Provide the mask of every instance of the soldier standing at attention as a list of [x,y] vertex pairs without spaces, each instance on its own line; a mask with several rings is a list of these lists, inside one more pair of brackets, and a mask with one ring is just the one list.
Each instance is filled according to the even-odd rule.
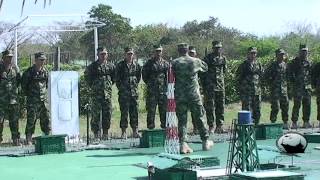
[[[199,133],[196,125],[196,119],[195,115],[191,113],[192,122],[193,126],[193,134],[197,134]],[[193,46],[189,46],[189,50],[188,53],[190,57],[196,58],[197,56],[196,48]],[[201,84],[200,87],[200,94],[201,92],[202,88],[201,90]]]
[[146,107],[147,111],[147,129],[155,129],[155,118],[156,108],[158,104],[158,108],[160,116],[161,128],[166,128],[166,122],[167,100],[167,94],[166,96],[167,88],[167,72],[169,65],[167,61],[162,58],[162,47],[160,45],[154,46],[154,57],[147,61],[142,70],[142,77],[147,87]]
[[6,50],[2,52],[2,62],[0,62],[0,143],[3,141],[2,136],[4,120],[5,117],[8,117],[9,123],[13,144],[16,146],[20,145],[19,120],[19,105],[17,100],[18,96],[18,89],[20,82],[20,74],[18,68],[12,64],[12,60],[13,54],[11,50]]
[[277,119],[277,115],[279,111],[279,102],[280,104],[281,113],[282,117],[283,125],[284,130],[289,128],[288,121],[288,110],[289,106],[288,93],[288,88],[287,84],[288,80],[288,71],[287,64],[284,60],[286,52],[282,49],[278,49],[275,51],[276,57],[276,61],[273,61],[267,68],[265,72],[265,77],[266,83],[270,86],[271,94],[271,105],[270,122],[275,123]]
[[120,107],[121,114],[120,127],[122,131],[121,138],[125,139],[127,138],[126,131],[128,124],[128,113],[130,117],[130,125],[132,129],[134,138],[139,138],[138,129],[138,85],[140,81],[141,77],[141,68],[139,64],[134,60],[134,52],[132,48],[125,48],[125,59],[117,64],[116,69],[116,86],[117,84],[119,98],[118,99]]
[[216,128],[214,132],[220,134],[225,132],[224,128],[223,130],[224,116],[225,92],[224,77],[227,69],[226,64],[226,57],[222,55],[222,43],[218,41],[213,41],[212,44],[213,48],[213,52],[207,55],[204,59],[208,66],[208,71],[204,75],[203,81],[204,103],[207,119],[207,123],[209,127],[209,133],[213,133],[214,125],[214,120],[216,117]]
[[[84,75],[85,79],[91,90],[92,109],[92,113],[91,130],[93,131],[95,139],[99,138],[101,135],[101,127],[103,132],[102,139],[107,141],[108,137],[108,131],[110,127],[111,116],[112,112],[112,86],[115,81],[115,67],[108,59],[108,51],[104,48],[97,48],[98,55],[98,59],[89,65],[86,69]],[[100,123],[100,117],[102,118]]]
[[213,142],[210,140],[208,140],[208,134],[204,124],[204,113],[200,93],[198,79],[198,73],[207,71],[207,66],[205,62],[199,59],[190,57],[188,54],[188,45],[184,43],[180,43],[178,47],[179,58],[173,60],[172,65],[176,80],[175,85],[176,112],[178,120],[178,130],[180,145],[180,152],[184,154],[193,152],[186,142],[187,128],[187,112],[189,108],[192,114],[194,114],[202,142],[202,146],[203,150],[209,150],[213,146]]
[[24,93],[27,98],[27,121],[25,133],[26,133],[26,140],[28,145],[32,145],[32,134],[34,133],[36,121],[39,117],[40,121],[41,131],[46,135],[49,135],[50,131],[50,126],[49,113],[47,107],[48,103],[47,99],[48,77],[48,70],[44,67],[46,58],[45,54],[43,52],[35,53],[35,64],[27,69],[23,74],[22,79],[21,86]]
[[252,111],[252,117],[256,125],[259,124],[261,113],[260,114],[261,104],[261,81],[263,74],[263,69],[260,63],[256,60],[257,54],[257,48],[255,47],[249,47],[248,49],[247,60],[244,61],[239,67],[236,74],[237,78],[237,83],[238,83],[237,87],[239,91],[242,104],[242,110],[248,110]]
[[303,108],[303,118],[302,116],[303,122],[303,128],[310,128],[311,124],[309,123],[311,111],[311,93],[312,89],[311,84],[311,70],[312,66],[310,61],[308,58],[308,49],[306,45],[300,45],[299,50],[299,57],[297,57],[290,62],[289,67],[289,79],[292,86],[294,103],[292,113],[292,124],[291,128],[296,129],[298,128],[297,122],[299,117],[299,112],[302,102]]
[[319,127],[320,129],[320,62],[316,63],[312,69],[312,84],[315,89],[317,106],[317,119],[319,122],[318,128]]

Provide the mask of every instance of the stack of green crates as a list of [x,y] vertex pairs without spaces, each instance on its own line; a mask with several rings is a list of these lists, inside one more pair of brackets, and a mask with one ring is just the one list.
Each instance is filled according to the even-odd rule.
[[35,137],[35,152],[39,154],[43,154],[58,153],[64,153],[66,150],[65,141],[65,137],[68,136],[64,134],[62,135],[55,135],[41,136]]
[[281,123],[272,123],[270,124],[260,124],[255,126],[256,130],[256,139],[260,140],[271,139],[276,139],[283,135],[283,124]]
[[142,137],[140,139],[140,147],[148,148],[151,147],[163,147],[165,142],[166,134],[165,135],[165,130],[161,129],[157,129],[153,130],[143,130],[139,132],[142,132]]

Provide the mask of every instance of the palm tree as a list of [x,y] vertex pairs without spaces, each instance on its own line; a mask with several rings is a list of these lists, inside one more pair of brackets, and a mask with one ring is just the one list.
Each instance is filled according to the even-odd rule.
[[[50,5],[51,4],[51,0],[43,0],[44,4],[44,9],[48,3]],[[22,16],[23,12],[23,11],[25,3],[26,0],[23,0],[22,4],[21,13]],[[0,10],[1,12],[2,5],[4,1],[5,0],[0,0]],[[35,0],[34,4],[36,4],[38,1],[39,0]]]

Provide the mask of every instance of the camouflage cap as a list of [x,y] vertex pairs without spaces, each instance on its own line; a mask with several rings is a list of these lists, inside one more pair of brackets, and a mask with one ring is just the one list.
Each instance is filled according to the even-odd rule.
[[2,53],[2,57],[12,57],[13,55],[13,54],[12,50],[4,50]]
[[37,52],[39,53],[35,53],[35,58],[41,60],[46,60],[47,59],[44,52]]
[[189,46],[189,52],[197,53],[196,52],[196,48],[193,46]]
[[127,47],[124,49],[125,53],[129,54],[127,53],[132,53],[133,54],[134,53],[133,48],[129,47]]
[[163,49],[161,45],[154,45],[153,47],[155,51],[162,51]]
[[222,42],[218,41],[212,41],[212,46],[216,48],[221,48],[222,46]]
[[104,53],[107,54],[108,52],[106,48],[104,47],[98,47],[97,49],[97,53],[100,54]]
[[187,43],[180,43],[177,45],[178,49],[188,49],[188,47],[189,47]]
[[308,51],[308,48],[306,44],[300,44],[299,49],[302,51]]
[[277,48],[279,49],[276,49],[275,53],[278,54],[286,54],[285,50],[281,48]]
[[257,47],[252,46],[248,48],[248,52],[253,53],[257,53]]

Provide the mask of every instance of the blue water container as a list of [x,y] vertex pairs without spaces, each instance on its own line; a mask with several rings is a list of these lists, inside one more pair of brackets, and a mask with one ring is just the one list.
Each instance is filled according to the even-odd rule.
[[241,125],[247,124],[251,124],[253,123],[251,113],[250,111],[239,111],[238,114],[238,124],[243,124]]

